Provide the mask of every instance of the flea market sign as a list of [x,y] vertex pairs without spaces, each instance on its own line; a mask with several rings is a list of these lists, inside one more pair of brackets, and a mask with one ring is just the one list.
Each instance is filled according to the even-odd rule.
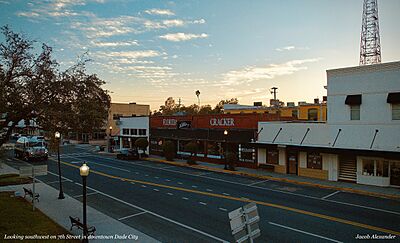
[[177,120],[175,119],[163,119],[163,125],[166,126],[176,126],[177,124]]
[[210,125],[213,126],[235,126],[234,119],[235,118],[211,118],[210,121]]

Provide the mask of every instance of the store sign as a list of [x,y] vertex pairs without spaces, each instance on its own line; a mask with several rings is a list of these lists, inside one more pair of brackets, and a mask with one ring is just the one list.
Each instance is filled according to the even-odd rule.
[[180,129],[191,128],[191,121],[179,121],[177,124],[177,128]]
[[177,124],[177,120],[175,119],[163,119],[163,125],[166,126],[176,126]]
[[235,126],[234,119],[235,118],[211,118],[210,121],[210,125],[213,126]]

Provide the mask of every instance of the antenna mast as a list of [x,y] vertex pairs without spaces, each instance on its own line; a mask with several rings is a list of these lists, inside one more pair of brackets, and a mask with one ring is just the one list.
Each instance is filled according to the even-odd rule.
[[378,9],[377,0],[364,0],[363,8],[362,27],[361,33],[360,52],[360,65],[365,65],[381,63],[381,50],[379,28],[378,13]]

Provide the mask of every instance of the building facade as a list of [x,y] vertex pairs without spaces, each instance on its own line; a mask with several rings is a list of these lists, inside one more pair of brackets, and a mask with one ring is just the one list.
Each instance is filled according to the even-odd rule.
[[[119,145],[119,149],[129,148],[133,148],[136,140],[140,138],[144,138],[149,141],[149,116],[139,116],[137,117],[120,117],[119,120],[118,127],[119,133],[118,137]],[[147,148],[147,154],[150,152]]]
[[260,132],[259,139],[255,144],[258,148],[258,163],[272,166],[276,172],[293,174],[335,181],[340,180],[379,186],[400,186],[400,62],[387,63],[336,69],[327,71],[327,88],[328,92],[327,101],[328,118],[326,123],[311,122],[307,123],[282,122],[274,123],[260,122],[258,128]]

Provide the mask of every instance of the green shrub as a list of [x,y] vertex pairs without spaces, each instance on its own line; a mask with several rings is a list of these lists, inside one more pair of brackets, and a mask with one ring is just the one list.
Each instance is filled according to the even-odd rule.
[[164,155],[168,161],[173,161],[176,152],[175,143],[171,141],[165,141],[162,146],[164,154]]
[[145,154],[145,150],[146,150],[149,144],[147,139],[145,138],[140,138],[136,140],[134,145],[138,148],[143,151],[143,154]]

